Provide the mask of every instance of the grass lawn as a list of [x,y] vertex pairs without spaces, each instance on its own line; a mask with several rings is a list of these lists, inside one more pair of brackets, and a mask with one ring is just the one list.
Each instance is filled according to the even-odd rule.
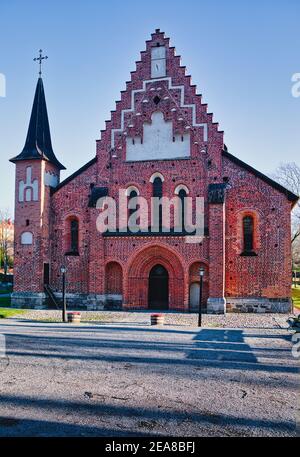
[[0,319],[2,318],[6,318],[11,317],[15,315],[18,315],[23,314],[27,311],[18,309],[4,308],[0,307]]
[[294,306],[295,307],[298,309],[300,309],[300,288],[299,286],[297,287],[293,287],[292,290],[292,295]]
[[12,317],[16,315],[21,315],[27,312],[25,311],[27,310],[23,310],[12,308],[10,308],[11,304],[11,297],[3,297],[3,291],[2,294],[0,292],[0,319]]

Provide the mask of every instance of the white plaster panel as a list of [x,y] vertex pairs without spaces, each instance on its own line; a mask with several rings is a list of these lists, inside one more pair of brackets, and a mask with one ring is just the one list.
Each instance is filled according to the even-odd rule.
[[31,232],[23,232],[21,235],[21,244],[24,245],[31,245],[33,241],[33,236]]
[[166,76],[166,60],[164,59],[159,59],[157,60],[152,60],[151,65],[151,77],[153,78],[157,78]]
[[27,167],[26,170],[26,183],[29,184],[31,183],[32,172],[32,168],[31,167]]
[[151,51],[151,58],[154,59],[165,59],[166,57],[166,48],[162,46],[158,46],[160,47],[153,47]]
[[38,201],[38,180],[36,179],[32,181],[31,182],[32,176],[32,168],[27,166],[26,171],[26,183],[22,179],[19,183],[19,200],[20,202],[24,202],[24,197],[26,201]]
[[144,124],[143,129],[143,143],[141,143],[141,138],[126,138],[126,161],[136,161],[153,160],[181,158],[190,156],[190,134],[178,135],[175,136],[175,141],[173,141],[173,134],[172,121],[164,121],[163,113],[159,112],[152,113],[152,124]]
[[156,47],[151,49],[151,78],[155,78],[164,77],[166,76],[166,51],[165,47]]
[[26,187],[25,194],[25,199],[27,202],[31,201],[32,197],[32,191],[31,187]]
[[32,184],[33,194],[33,200],[36,201],[38,200],[38,181],[39,180],[35,179]]
[[20,181],[19,184],[19,202],[23,202],[24,200],[24,191],[25,185],[24,181]]

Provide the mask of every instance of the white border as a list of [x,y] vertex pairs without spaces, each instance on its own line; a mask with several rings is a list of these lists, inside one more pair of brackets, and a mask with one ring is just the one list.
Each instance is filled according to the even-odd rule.
[[196,104],[184,104],[184,99],[185,91],[184,93],[185,86],[183,85],[177,86],[173,86],[171,77],[166,77],[153,80],[153,79],[143,81],[143,89],[132,90],[131,95],[131,109],[125,109],[121,111],[121,129],[111,129],[111,147],[114,148],[115,146],[115,132],[123,132],[124,128],[125,118],[125,113],[135,112],[135,94],[145,92],[146,90],[146,85],[158,81],[168,81],[169,84],[168,89],[173,89],[177,90],[178,88],[181,92],[180,103],[180,108],[192,108],[192,125],[195,127],[203,127],[204,131],[203,137],[205,142],[209,141],[208,140],[208,127],[207,123],[196,123]]

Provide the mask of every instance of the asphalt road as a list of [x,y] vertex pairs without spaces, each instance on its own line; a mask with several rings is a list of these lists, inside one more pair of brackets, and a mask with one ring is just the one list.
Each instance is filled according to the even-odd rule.
[[6,336],[6,357],[0,357],[0,436],[234,436],[295,436],[297,414],[299,418],[299,361],[291,356],[291,335],[284,329],[230,329],[206,328],[200,329],[183,326],[166,326],[159,328],[136,323],[93,325],[56,324],[3,320],[0,324],[0,332]]

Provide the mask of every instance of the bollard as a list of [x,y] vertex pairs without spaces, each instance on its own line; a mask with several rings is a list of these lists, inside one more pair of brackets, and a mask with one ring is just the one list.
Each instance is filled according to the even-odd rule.
[[164,315],[162,314],[151,314],[151,325],[164,325]]
[[67,312],[68,322],[69,323],[80,323],[81,321],[81,313],[79,312],[69,312],[68,314]]

